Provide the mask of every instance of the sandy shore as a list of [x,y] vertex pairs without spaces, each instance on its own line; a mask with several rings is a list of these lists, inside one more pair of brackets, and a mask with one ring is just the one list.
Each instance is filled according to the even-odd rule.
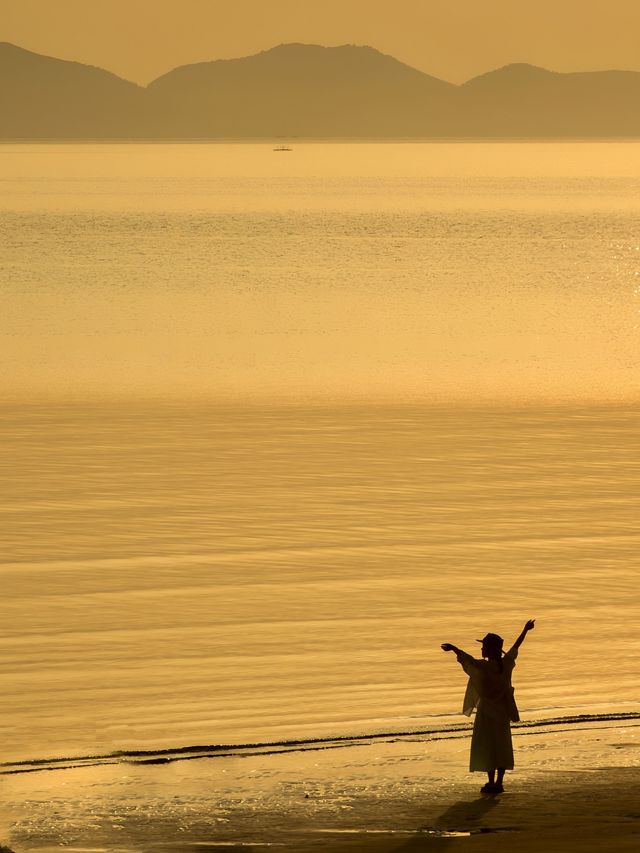
[[502,796],[490,797],[479,794],[482,776],[465,772],[469,743],[467,735],[425,743],[419,736],[329,749],[183,760],[161,764],[118,763],[102,766],[3,775],[0,841],[18,853],[23,850],[128,851],[196,851],[211,847],[257,850],[272,847],[293,851],[469,851],[634,851],[640,848],[640,724],[601,722],[589,725],[556,726],[514,733],[517,765]]

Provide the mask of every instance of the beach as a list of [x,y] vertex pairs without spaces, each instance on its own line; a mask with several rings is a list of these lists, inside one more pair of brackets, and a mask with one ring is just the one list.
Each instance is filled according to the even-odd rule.
[[3,773],[2,842],[14,850],[152,851],[191,851],[219,848],[348,851],[480,851],[501,849],[512,851],[635,851],[640,839],[640,721],[587,722],[514,730],[516,769],[508,774],[505,794],[489,797],[478,792],[484,775],[467,773],[469,731],[429,742],[420,736],[364,741],[325,748],[297,748],[170,761],[150,758],[55,770]]

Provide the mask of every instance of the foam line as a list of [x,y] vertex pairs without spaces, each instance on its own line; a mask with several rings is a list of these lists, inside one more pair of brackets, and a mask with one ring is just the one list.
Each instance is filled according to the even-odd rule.
[[[266,755],[288,752],[331,749],[367,745],[376,742],[418,738],[426,741],[468,737],[471,730],[470,722],[434,728],[366,734],[239,744],[211,744],[186,746],[169,749],[143,750],[124,750],[107,753],[71,757],[35,758],[11,762],[0,763],[0,775],[58,770],[129,762],[139,764],[162,764],[174,761],[233,756]],[[640,712],[608,713],[569,715],[514,723],[512,728],[525,734],[532,729],[563,726],[571,730],[574,726],[584,728],[584,724],[616,722],[628,722],[640,724]]]

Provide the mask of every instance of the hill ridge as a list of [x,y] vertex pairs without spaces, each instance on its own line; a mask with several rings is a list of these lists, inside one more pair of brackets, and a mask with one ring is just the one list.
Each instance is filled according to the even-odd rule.
[[504,138],[640,137],[640,72],[618,70],[557,72],[524,62],[511,63],[473,77],[459,85],[434,77],[368,45],[344,44],[331,47],[288,41],[244,57],[215,59],[175,67],[143,87],[97,66],[46,56],[8,42],[0,42],[0,139],[200,139],[281,137],[336,138]]

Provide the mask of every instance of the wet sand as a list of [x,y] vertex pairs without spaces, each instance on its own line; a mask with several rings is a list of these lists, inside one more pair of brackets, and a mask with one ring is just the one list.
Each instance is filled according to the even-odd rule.
[[635,851],[640,841],[640,726],[636,723],[608,722],[562,725],[514,732],[517,767],[509,776],[505,794],[493,797],[480,795],[481,775],[466,773],[469,739],[466,734],[426,743],[419,736],[322,749],[311,749],[272,754],[250,754],[155,763],[125,763],[3,775],[1,840],[15,851],[65,849],[89,851],[190,851],[218,848],[348,851],[480,851],[502,849],[513,851]]

